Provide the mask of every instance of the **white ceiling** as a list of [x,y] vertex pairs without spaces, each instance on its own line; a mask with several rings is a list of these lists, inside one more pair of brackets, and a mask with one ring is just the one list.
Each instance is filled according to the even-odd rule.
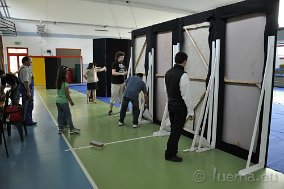
[[180,11],[192,13],[196,13],[212,9],[226,5],[231,4],[242,1],[244,0],[128,0],[130,1],[124,0],[83,0],[85,1],[89,1],[106,3],[121,4],[129,5],[135,7],[142,7],[155,9],[159,10],[160,9],[166,9],[171,10],[174,12]]
[[[134,29],[150,26],[159,23],[208,10],[242,1],[243,0],[128,0],[130,1],[124,0],[6,0],[7,2],[11,17],[10,19],[16,23],[17,27],[17,31],[28,32],[33,31],[34,25],[39,23],[44,25],[48,25],[48,31],[51,33],[66,33],[71,34],[94,35],[94,27],[96,32],[108,32],[108,35],[114,36],[121,33],[125,36],[129,37],[129,32]],[[99,35],[104,35],[100,33]]]

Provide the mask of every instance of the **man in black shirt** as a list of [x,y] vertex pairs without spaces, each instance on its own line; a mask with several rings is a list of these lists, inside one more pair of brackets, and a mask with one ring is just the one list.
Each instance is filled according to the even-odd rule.
[[2,70],[0,69],[1,87],[0,91],[1,95],[1,98],[5,97],[4,89],[6,88],[6,84],[10,85],[11,89],[10,98],[12,102],[13,105],[18,105],[19,101],[19,79],[13,74],[5,74],[4,70]]
[[120,101],[120,103],[122,103],[123,95],[123,90],[124,86],[123,85],[125,78],[125,77],[127,74],[127,70],[123,63],[125,53],[120,51],[115,54],[115,60],[112,65],[112,69],[111,86],[111,94],[110,105],[110,109],[108,114],[111,115],[112,113],[113,104],[115,103],[118,97],[119,97]]

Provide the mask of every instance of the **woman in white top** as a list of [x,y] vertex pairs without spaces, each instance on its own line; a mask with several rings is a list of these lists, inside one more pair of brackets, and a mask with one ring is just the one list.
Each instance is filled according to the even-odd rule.
[[[84,75],[84,77],[87,81],[87,91],[88,89],[87,96],[87,103],[89,102],[93,102],[97,103],[96,98],[97,83],[98,81],[97,72],[101,72],[106,70],[106,69],[105,65],[103,68],[97,67],[96,68],[94,61],[93,63],[89,63],[88,67]],[[92,94],[94,95],[91,95]]]

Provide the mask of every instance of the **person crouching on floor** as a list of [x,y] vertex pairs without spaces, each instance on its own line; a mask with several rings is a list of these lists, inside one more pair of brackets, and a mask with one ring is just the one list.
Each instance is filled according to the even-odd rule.
[[148,98],[147,94],[146,85],[143,80],[143,74],[141,73],[137,73],[136,76],[132,76],[127,79],[123,85],[127,87],[126,88],[124,92],[124,96],[123,98],[122,105],[120,113],[119,126],[123,126],[124,124],[124,120],[126,115],[126,111],[128,106],[128,103],[131,102],[133,106],[133,128],[139,127],[138,126],[138,120],[140,112],[139,107],[139,94],[142,90],[143,91],[145,99],[145,101],[146,103]]

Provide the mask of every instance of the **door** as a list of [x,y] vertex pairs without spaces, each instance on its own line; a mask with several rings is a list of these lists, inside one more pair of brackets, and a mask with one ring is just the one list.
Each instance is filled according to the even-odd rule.
[[23,48],[7,47],[7,51],[8,67],[8,73],[14,73],[18,72],[19,69],[22,63],[22,58],[26,56],[28,56],[28,48]]

